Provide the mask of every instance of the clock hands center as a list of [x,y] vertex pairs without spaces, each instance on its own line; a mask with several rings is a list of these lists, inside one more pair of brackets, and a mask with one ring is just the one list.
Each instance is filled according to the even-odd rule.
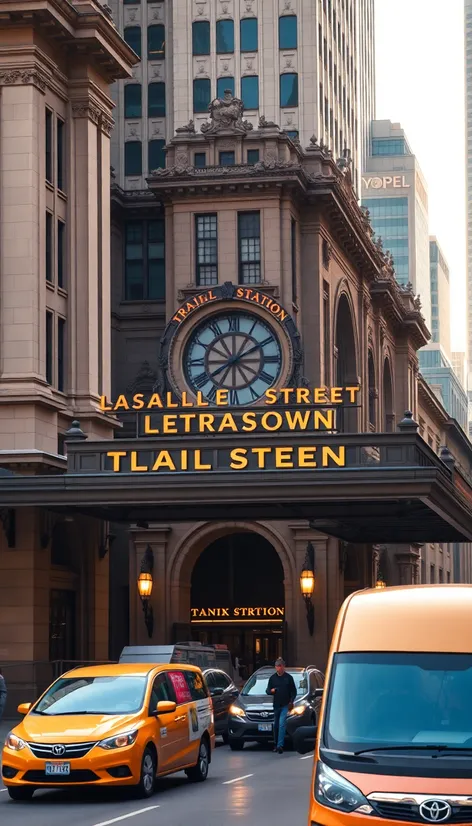
[[260,345],[256,344],[253,347],[246,351],[242,351],[230,357],[225,363],[210,374],[212,378],[214,377],[224,370],[229,368],[233,366],[244,356],[251,354],[258,349]]

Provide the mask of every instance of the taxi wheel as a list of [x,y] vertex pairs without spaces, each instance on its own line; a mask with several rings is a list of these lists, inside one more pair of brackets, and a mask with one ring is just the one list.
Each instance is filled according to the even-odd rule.
[[200,743],[198,759],[195,766],[186,770],[187,777],[193,782],[201,782],[205,781],[208,775],[209,765],[209,748],[206,741],[202,740]]
[[9,796],[12,800],[19,801],[24,801],[31,800],[33,796],[35,789],[30,787],[8,787],[8,792]]
[[140,780],[136,787],[136,795],[140,798],[146,798],[151,797],[154,792],[156,777],[156,759],[154,751],[149,747],[147,747],[144,752],[141,765],[141,769]]

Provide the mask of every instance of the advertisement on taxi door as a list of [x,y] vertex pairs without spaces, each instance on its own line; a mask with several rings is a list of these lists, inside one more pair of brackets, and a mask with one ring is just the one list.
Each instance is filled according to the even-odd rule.
[[198,701],[191,706],[188,713],[189,719],[189,737],[190,741],[199,739],[208,728],[211,722],[211,703],[210,699],[204,699]]

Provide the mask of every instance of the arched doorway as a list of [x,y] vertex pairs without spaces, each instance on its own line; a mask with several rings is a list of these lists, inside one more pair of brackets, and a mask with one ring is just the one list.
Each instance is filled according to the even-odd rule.
[[195,562],[191,576],[190,600],[191,606],[191,626],[192,638],[206,644],[224,644],[242,664],[241,676],[249,675],[254,669],[273,662],[284,653],[285,604],[284,585],[284,570],[279,556],[270,542],[261,535],[251,532],[224,535],[207,545]]
[[[343,293],[340,297],[336,314],[335,335],[336,377],[336,386],[341,387],[346,387],[357,383],[358,372],[356,354],[357,350],[353,323],[350,305],[347,296]],[[356,408],[351,410],[344,408],[339,411],[339,417],[338,429],[345,432],[358,432],[357,422],[358,417]]]

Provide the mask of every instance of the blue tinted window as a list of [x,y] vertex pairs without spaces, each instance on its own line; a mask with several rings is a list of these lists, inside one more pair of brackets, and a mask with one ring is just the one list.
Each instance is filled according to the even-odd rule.
[[241,52],[254,51],[258,51],[258,22],[257,18],[251,18],[242,18],[240,25],[240,34]]
[[383,155],[403,155],[407,154],[406,147],[404,139],[400,138],[401,139],[372,139],[372,153],[374,156]]
[[195,153],[194,158],[194,166],[198,168],[202,168],[206,167],[206,155],[205,151],[200,153]]
[[259,157],[260,157],[258,149],[247,150],[247,162],[249,165],[253,165],[259,162]]
[[285,73],[280,76],[280,106],[285,107],[298,106],[298,75],[294,73]]
[[244,104],[245,109],[259,109],[259,81],[258,76],[248,76],[241,79],[241,98]]
[[126,84],[124,90],[125,118],[139,118],[142,114],[142,101],[141,84]]
[[160,24],[158,25],[152,25],[148,27],[148,59],[161,59],[165,57],[165,26]]
[[279,18],[279,49],[288,49],[297,48],[297,17],[294,15],[289,15],[287,16],[283,16]]
[[161,82],[155,82],[148,85],[148,116],[153,117],[164,117],[166,114],[165,83]]
[[138,26],[132,26],[124,29],[124,34],[123,36],[125,41],[134,51],[141,58],[141,28]]
[[219,20],[216,25],[216,50],[218,54],[226,53],[230,53],[234,52],[234,21],[230,20]]
[[299,132],[295,130],[291,131],[286,131],[286,134],[293,140],[294,140],[298,139],[299,135]]
[[211,84],[209,79],[197,79],[193,81],[193,106],[194,112],[207,112],[211,96]]
[[210,53],[210,23],[207,21],[199,21],[192,24],[193,55],[205,55]]
[[142,145],[140,141],[131,141],[125,143],[125,176],[138,175],[142,175]]
[[235,155],[234,151],[221,151],[219,154],[219,162],[220,166],[231,166],[235,164]]
[[234,97],[235,89],[235,83],[233,77],[222,77],[217,79],[217,97],[223,99],[225,91],[227,90],[231,91],[231,93]]
[[148,146],[148,169],[151,173],[154,169],[161,168],[165,168],[166,164],[166,156],[164,150],[165,144],[164,140],[158,139],[160,140],[150,140]]

